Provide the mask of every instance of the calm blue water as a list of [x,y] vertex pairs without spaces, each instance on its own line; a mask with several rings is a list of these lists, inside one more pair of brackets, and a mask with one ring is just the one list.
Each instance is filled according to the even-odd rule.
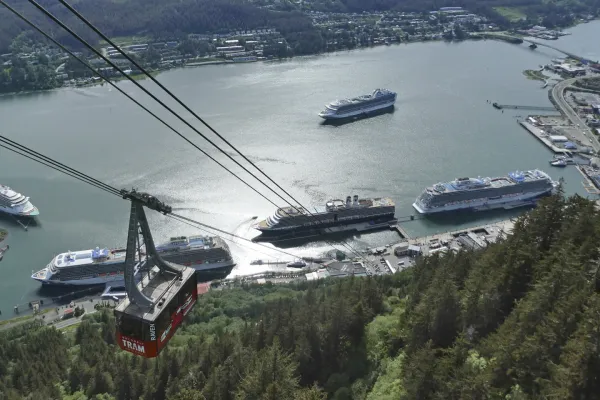
[[[398,217],[413,215],[412,202],[428,184],[461,176],[498,176],[517,169],[543,168],[556,179],[564,177],[567,192],[585,195],[579,174],[574,168],[552,169],[548,164],[551,153],[516,123],[521,111],[501,113],[486,102],[550,106],[546,90],[536,81],[527,80],[521,73],[560,55],[552,50],[488,41],[456,43],[429,43],[391,46],[275,62],[206,67],[175,70],[161,74],[158,78],[307,207],[321,205],[331,197],[344,198],[348,195],[389,196],[396,200]],[[182,214],[248,238],[254,236],[251,216],[264,217],[274,212],[274,206],[240,183],[119,94],[105,86],[85,89],[67,89],[43,93],[0,98],[1,134],[119,188],[135,186],[165,200]],[[31,271],[43,268],[56,253],[93,247],[121,245],[125,241],[129,203],[0,149],[0,181],[27,195],[40,210],[39,224],[26,232],[7,219],[0,220],[0,226],[10,229],[10,250],[0,264],[0,309],[6,317],[13,305],[38,297],[38,284],[30,279]],[[338,127],[322,125],[317,113],[331,100],[370,92],[378,86],[398,91],[396,112]],[[575,53],[600,55],[599,21],[572,28],[572,34],[552,43]],[[476,215],[475,219],[419,220],[403,225],[411,235],[423,235],[503,218],[513,214],[497,213]],[[289,260],[288,256],[237,241],[230,245],[239,264],[233,274],[255,273],[263,267],[249,265],[250,259],[273,257]],[[157,242],[173,235],[202,233],[192,228],[151,212],[151,222]],[[258,188],[258,183],[163,111],[161,115],[215,157]],[[381,245],[397,238],[390,231],[357,237],[351,242],[357,247]],[[289,251],[298,255],[317,254],[329,248],[322,242]],[[144,103],[151,103],[127,81],[120,85]],[[276,204],[284,203],[274,195],[261,189]],[[190,115],[185,118],[208,134]]]

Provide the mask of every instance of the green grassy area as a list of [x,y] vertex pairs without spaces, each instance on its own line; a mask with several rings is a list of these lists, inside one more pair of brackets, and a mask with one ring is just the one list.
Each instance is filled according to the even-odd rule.
[[526,17],[526,15],[517,7],[494,7],[494,10],[512,22],[514,22]]
[[[113,42],[120,46],[125,46],[129,45],[136,44],[148,43],[152,38],[148,36],[123,36],[121,37],[110,38]],[[98,43],[101,47],[107,45],[107,42],[102,40]]]
[[0,229],[0,242],[4,240],[8,235],[8,231],[4,229]]
[[541,71],[537,70],[527,70],[523,71],[523,73],[528,79],[535,80],[546,81],[544,80],[549,79],[549,77],[545,75]]
[[[28,314],[30,315],[26,315],[12,318],[7,320],[1,321],[0,322],[0,327],[10,324],[14,324],[24,322],[26,321],[34,318],[34,314]],[[48,313],[55,310],[53,308],[49,308],[49,309],[42,310],[39,315],[47,314]]]

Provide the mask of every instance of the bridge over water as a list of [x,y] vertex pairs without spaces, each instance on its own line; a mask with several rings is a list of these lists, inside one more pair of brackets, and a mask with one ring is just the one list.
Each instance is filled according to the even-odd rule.
[[552,45],[542,42],[535,40],[509,35],[503,34],[499,34],[498,37],[504,37],[508,39],[521,40],[528,43],[534,44],[537,46],[541,46],[552,49],[565,55],[570,58],[575,59],[585,64],[590,63],[594,63],[598,64],[598,61],[593,61],[577,55],[566,51]]
[[526,39],[523,38],[523,41],[534,44],[538,46],[541,46],[549,48],[566,55],[567,57],[575,59],[582,62],[591,62],[593,63],[595,61],[588,60],[583,57],[581,57],[572,53],[565,51],[549,44],[537,41],[536,40]]

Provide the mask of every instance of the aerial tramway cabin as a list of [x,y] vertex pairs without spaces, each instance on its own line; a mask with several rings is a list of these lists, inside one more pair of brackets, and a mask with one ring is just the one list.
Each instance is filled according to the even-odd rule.
[[118,344],[123,350],[148,358],[156,357],[166,345],[181,324],[184,318],[196,303],[198,296],[196,271],[192,268],[184,268],[179,279],[176,274],[165,271],[161,272],[156,266],[142,280],[138,285],[145,296],[154,300],[154,307],[150,308],[137,305],[128,298],[124,299],[115,309],[116,323],[117,332],[116,337]]

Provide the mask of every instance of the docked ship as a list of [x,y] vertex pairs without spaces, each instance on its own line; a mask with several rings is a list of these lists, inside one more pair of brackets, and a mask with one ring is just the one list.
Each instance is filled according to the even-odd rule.
[[253,241],[271,241],[300,239],[327,234],[354,231],[358,232],[386,228],[395,221],[395,203],[389,198],[359,199],[358,194],[353,197],[347,196],[346,201],[337,199],[328,201],[322,209],[315,208],[315,212],[310,213],[302,207],[281,207],[273,215],[253,226],[262,233]]
[[375,89],[372,93],[348,99],[337,100],[325,106],[325,109],[318,116],[327,120],[349,118],[353,117],[364,116],[393,107],[396,100],[396,93],[385,89]]
[[[126,249],[110,249],[98,247],[92,250],[86,250],[62,253],[53,258],[45,268],[32,274],[32,278],[46,285],[80,286],[109,284],[116,286],[124,283],[124,268]],[[221,238],[201,236],[180,236],[170,238],[169,242],[156,246],[157,252],[167,261],[193,268],[197,271],[199,280],[204,281],[226,277],[231,271],[235,265],[227,245]]]
[[535,204],[538,199],[553,192],[558,183],[552,180],[548,174],[539,170],[533,170],[522,172],[513,172],[504,177],[490,178],[459,178],[449,182],[438,183],[426,189],[413,203],[413,207],[421,214],[428,214],[448,211],[463,210],[486,210],[498,208],[508,209]]
[[0,185],[0,211],[11,215],[18,216],[31,217],[39,215],[38,209],[31,203],[29,198],[15,191],[9,187],[4,185]]

